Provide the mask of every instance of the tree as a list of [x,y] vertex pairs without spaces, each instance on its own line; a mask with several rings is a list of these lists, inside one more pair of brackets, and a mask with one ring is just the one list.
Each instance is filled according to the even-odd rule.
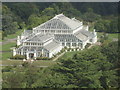
[[54,8],[48,7],[49,8],[45,8],[42,12],[41,14],[43,15],[50,16],[54,16],[56,12],[55,12]]
[[117,74],[115,70],[111,70],[113,65],[113,64],[108,61],[107,62],[107,57],[103,55],[100,51],[100,48],[99,48],[95,47],[97,48],[92,48],[88,50],[83,51],[74,55],[73,58],[65,59],[60,60],[61,62],[58,66],[54,68],[55,72],[58,72],[65,75],[67,78],[68,83],[63,87],[71,87],[74,88],[72,87],[86,88],[84,87],[89,88],[103,88],[114,87],[118,87],[117,78]]
[[84,12],[83,18],[84,20],[89,22],[93,22],[100,19],[101,17],[101,16],[95,13],[94,13],[92,8],[88,8],[87,12],[85,14]]
[[111,20],[110,25],[110,30],[109,28],[110,31],[108,32],[113,32],[114,33],[119,32],[118,27],[118,18],[114,18],[116,19]]
[[119,67],[120,64],[119,59],[120,58],[119,55],[119,51],[118,46],[119,46],[118,42],[111,42],[111,43],[106,45],[102,47],[101,52],[105,55],[107,56],[108,61],[116,65],[115,66],[115,67]]
[[4,72],[3,75],[3,80],[2,85],[3,83],[2,87],[5,88],[25,88],[26,86],[26,84],[24,80],[25,80],[25,78],[23,74],[24,73],[14,71],[13,72],[9,72],[8,74]]
[[[16,17],[10,10],[7,6],[3,5],[3,9],[2,13],[3,11],[2,16],[3,14],[2,19],[2,29],[3,33],[2,37],[4,40],[4,36],[5,37],[9,34],[13,34],[17,31],[19,27],[18,22],[13,19],[16,18]],[[13,18],[13,17],[14,17],[15,18]]]

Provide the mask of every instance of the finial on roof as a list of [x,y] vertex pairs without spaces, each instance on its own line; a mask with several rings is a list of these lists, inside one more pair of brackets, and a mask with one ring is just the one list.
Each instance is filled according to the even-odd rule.
[[57,19],[58,18],[56,14],[54,18]]
[[75,17],[72,18],[75,19]]
[[64,16],[62,12],[61,14],[55,15],[55,17],[54,18],[58,19],[59,17]]

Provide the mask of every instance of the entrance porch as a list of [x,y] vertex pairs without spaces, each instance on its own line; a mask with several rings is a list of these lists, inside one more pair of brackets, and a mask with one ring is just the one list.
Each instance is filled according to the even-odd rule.
[[26,57],[27,61],[29,59],[36,59],[36,52],[28,52],[26,53]]

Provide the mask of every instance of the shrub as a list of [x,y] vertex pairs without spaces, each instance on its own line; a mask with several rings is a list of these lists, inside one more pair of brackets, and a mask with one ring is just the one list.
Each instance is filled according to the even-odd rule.
[[2,67],[2,72],[9,72],[13,69],[12,68],[11,66],[7,66],[3,68]]
[[72,50],[70,49],[72,48],[68,48],[68,51]]
[[17,55],[19,54],[16,55],[10,58],[13,59],[25,59],[25,56],[23,55]]
[[27,62],[23,62],[22,65],[24,67],[28,67],[30,64]]
[[86,43],[88,44],[84,47],[87,48],[92,44],[88,43]]

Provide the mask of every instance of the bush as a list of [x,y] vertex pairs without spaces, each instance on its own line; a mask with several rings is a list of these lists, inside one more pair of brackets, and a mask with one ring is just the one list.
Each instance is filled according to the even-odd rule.
[[86,43],[88,44],[84,47],[87,48],[92,44],[88,43]]
[[9,72],[13,69],[12,68],[11,66],[7,66],[3,68],[2,67],[2,72]]
[[30,64],[27,62],[23,62],[22,65],[24,67],[28,67]]
[[72,50],[70,49],[72,48],[68,48],[68,51]]
[[12,59],[23,59],[27,58],[23,55],[16,55],[12,57],[10,58]]

